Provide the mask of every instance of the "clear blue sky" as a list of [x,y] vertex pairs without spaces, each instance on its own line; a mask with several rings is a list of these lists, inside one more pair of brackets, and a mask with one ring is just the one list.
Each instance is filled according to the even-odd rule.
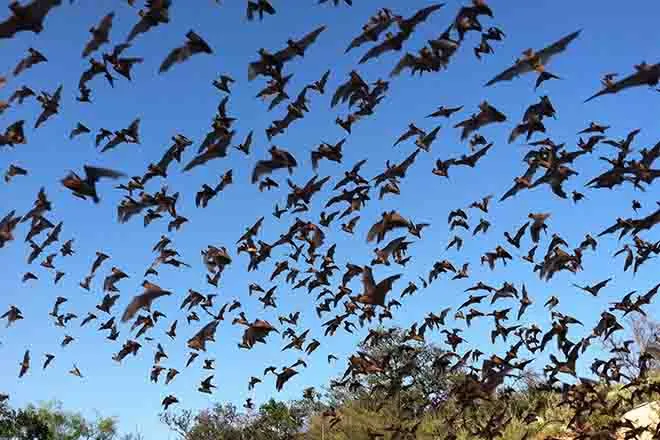
[[[284,105],[267,113],[266,104],[253,99],[265,81],[246,82],[247,63],[256,59],[259,47],[278,51],[289,37],[298,38],[322,24],[328,27],[308,53],[285,67],[294,75],[288,90],[291,96],[332,68],[326,96],[311,95],[311,112],[273,142],[293,152],[301,163],[292,180],[302,184],[312,175],[308,153],[322,141],[335,143],[346,135],[333,121],[348,112],[344,107],[329,108],[330,96],[366,50],[366,46],[343,55],[346,46],[382,2],[356,0],[353,8],[316,5],[314,1],[273,1],[278,15],[251,24],[244,19],[244,2],[174,1],[170,23],[138,37],[126,55],[145,57],[145,63],[134,68],[132,84],[120,77],[112,90],[101,77],[91,81],[94,105],[75,102],[78,78],[89,62],[79,57],[91,27],[110,11],[116,11],[111,41],[121,43],[137,19],[137,9],[115,0],[80,1],[71,6],[66,1],[48,17],[42,35],[24,34],[2,44],[2,73],[9,74],[30,46],[39,50],[50,60],[23,73],[0,90],[2,100],[23,84],[49,92],[64,84],[61,112],[35,131],[32,127],[40,109],[33,99],[0,115],[0,128],[25,118],[28,144],[0,152],[2,170],[12,163],[29,169],[29,175],[0,186],[0,216],[15,208],[20,213],[28,211],[40,186],[45,186],[54,208],[49,219],[64,222],[62,241],[75,236],[75,256],[54,261],[67,274],[57,287],[43,268],[26,266],[25,225],[17,229],[17,239],[0,252],[1,310],[17,304],[26,318],[9,329],[0,328],[0,392],[10,393],[14,405],[57,398],[69,409],[119,416],[123,431],[138,428],[149,438],[167,438],[167,432],[157,419],[161,399],[171,392],[181,400],[180,408],[202,408],[218,400],[240,404],[249,396],[258,404],[273,396],[283,399],[297,397],[305,386],[320,386],[345,369],[344,360],[328,367],[326,354],[349,355],[358,337],[339,332],[310,357],[310,366],[277,394],[271,376],[252,393],[247,392],[248,377],[261,374],[265,366],[293,364],[299,353],[283,352],[279,336],[249,352],[236,349],[243,328],[222,324],[207,356],[217,359],[216,391],[211,397],[195,391],[205,372],[199,359],[190,369],[183,369],[188,353],[184,343],[200,326],[187,326],[178,306],[189,288],[219,295],[219,303],[239,298],[248,316],[276,322],[278,313],[247,296],[247,283],[254,281],[266,286],[277,255],[257,273],[246,274],[247,256],[236,257],[217,290],[206,284],[199,252],[209,244],[226,246],[232,251],[245,226],[266,215],[261,238],[272,243],[294,218],[286,215],[279,223],[270,215],[275,201],[285,205],[286,188],[261,194],[248,180],[256,160],[265,158],[269,146],[263,130],[286,111]],[[588,330],[606,305],[636,287],[643,293],[658,281],[658,262],[650,261],[635,277],[622,271],[623,261],[610,259],[617,246],[615,239],[601,239],[597,255],[586,251],[583,274],[556,276],[551,283],[539,282],[527,264],[516,263],[492,272],[479,266],[479,255],[504,242],[503,231],[515,231],[531,212],[551,212],[550,232],[557,232],[575,247],[587,232],[597,233],[620,216],[631,216],[630,200],[638,198],[650,213],[659,192],[634,193],[630,188],[586,191],[582,185],[606,167],[596,156],[613,154],[607,146],[576,162],[577,175],[566,186],[586,193],[587,200],[577,206],[553,196],[546,186],[494,205],[487,217],[493,224],[488,234],[474,238],[464,232],[465,249],[460,253],[442,251],[451,235],[446,224],[447,213],[491,193],[499,197],[522,171],[523,144],[506,145],[508,134],[527,106],[548,93],[559,115],[546,123],[550,136],[573,149],[580,129],[593,120],[613,126],[607,134],[617,139],[640,127],[635,149],[655,144],[660,95],[644,88],[582,104],[599,86],[600,75],[613,71],[626,74],[640,61],[657,62],[659,37],[653,33],[660,4],[647,0],[630,9],[602,2],[493,2],[495,20],[483,19],[484,26],[497,25],[508,35],[503,43],[494,43],[495,54],[478,61],[472,53],[479,34],[470,34],[447,71],[412,79],[405,74],[391,82],[390,90],[373,117],[358,122],[345,145],[343,165],[321,162],[319,175],[337,175],[362,158],[369,158],[362,175],[372,177],[383,170],[386,160],[399,161],[410,153],[411,143],[390,147],[411,121],[430,131],[439,122],[443,127],[430,153],[421,153],[401,187],[401,196],[378,201],[375,190],[353,237],[340,232],[328,233],[327,243],[337,243],[337,263],[366,264],[372,257],[371,246],[365,244],[366,231],[383,210],[395,208],[408,217],[433,224],[412,247],[413,260],[394,289],[400,291],[420,274],[426,276],[434,261],[448,258],[458,265],[471,261],[471,278],[457,282],[441,280],[406,301],[393,323],[404,326],[446,306],[456,307],[466,299],[463,290],[479,280],[498,286],[505,280],[526,285],[536,301],[523,320],[548,328],[549,315],[542,305],[551,294],[561,298],[560,311],[580,317]],[[138,358],[128,357],[121,366],[110,359],[128,337],[128,327],[122,325],[120,342],[112,344],[95,330],[99,323],[81,329],[75,321],[65,330],[53,326],[48,314],[57,295],[70,297],[62,309],[84,317],[102,297],[102,279],[115,264],[132,277],[119,283],[122,295],[118,311],[140,290],[141,276],[154,257],[150,249],[166,230],[167,220],[157,220],[145,229],[140,218],[118,225],[115,209],[123,194],[107,182],[100,183],[101,204],[76,199],[58,182],[69,170],[80,171],[85,163],[116,168],[131,176],[144,174],[148,163],[157,161],[178,132],[197,142],[185,154],[188,161],[207,131],[221,96],[210,83],[221,72],[237,79],[227,108],[236,118],[237,142],[255,129],[253,151],[248,159],[234,150],[226,157],[182,175],[173,163],[167,185],[182,194],[178,208],[191,222],[169,237],[191,269],[161,268],[158,284],[177,293],[156,307],[168,315],[151,334],[162,342],[170,358],[163,363],[183,371],[169,387],[148,383],[155,346],[145,343]],[[481,131],[496,146],[475,169],[455,168],[447,181],[430,174],[435,161],[469,152],[452,125],[470,115],[484,98],[510,117],[507,122]],[[584,31],[566,52],[553,60],[549,70],[565,79],[547,82],[535,95],[531,76],[485,89],[482,84],[512,63],[524,49],[542,47],[579,28]],[[78,120],[96,132],[101,127],[118,131],[137,117],[141,117],[141,145],[123,145],[103,155],[95,150],[91,134],[69,141],[68,134]],[[160,76],[156,71],[169,50],[182,43],[189,28],[202,35],[215,51],[214,56],[200,55]],[[277,295],[279,312],[302,311],[301,329],[312,327],[312,337],[323,338],[312,297],[281,283]],[[461,4],[451,0],[416,31],[404,47],[413,52],[445,29]],[[194,208],[194,195],[203,183],[213,184],[231,167],[236,182],[203,209]],[[385,78],[402,53],[383,56],[357,68],[365,79]],[[490,353],[489,334],[492,319],[483,319],[466,332],[471,346]],[[113,257],[100,268],[90,293],[78,288],[98,249]],[[612,275],[615,280],[595,299],[571,287],[572,282],[590,284]],[[438,106],[466,106],[451,121],[423,119]],[[430,2],[416,0],[387,4],[406,17]],[[17,382],[20,357],[30,347],[34,366],[28,375]],[[316,221],[331,184],[314,201],[308,217]],[[163,335],[170,323],[179,318],[179,336],[175,344]],[[44,351],[57,354],[52,367],[44,373],[40,368]],[[21,277],[29,269],[41,279],[22,285]],[[75,361],[85,376],[82,380],[67,374]],[[374,271],[377,280],[399,269],[379,267]],[[66,332],[77,340],[63,350],[59,345]],[[474,228],[481,215],[472,209],[470,225]],[[149,184],[150,193],[160,188],[159,178]],[[645,237],[658,240],[657,230]],[[536,256],[545,252],[545,240]]]

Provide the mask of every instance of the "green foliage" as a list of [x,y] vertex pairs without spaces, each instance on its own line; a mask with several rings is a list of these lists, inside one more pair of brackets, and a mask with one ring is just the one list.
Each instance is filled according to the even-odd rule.
[[186,410],[175,413],[161,413],[161,420],[173,431],[177,433],[186,440],[289,440],[299,434],[314,411],[319,408],[312,399],[293,402],[289,404],[272,399],[262,405],[256,413],[250,414],[241,412],[234,406],[230,404],[221,405],[217,404],[211,408],[203,410],[195,415],[190,411]]
[[228,405],[216,405],[209,410],[203,410],[196,418],[195,423],[190,431],[188,439],[193,440],[236,440],[241,439],[243,421],[241,416],[235,406],[227,404]]
[[283,402],[277,402],[273,398],[260,407],[258,414],[252,422],[250,431],[256,439],[271,440],[287,440],[292,438],[298,433],[302,426],[303,422],[302,415],[294,407],[290,406]]
[[[312,388],[305,390],[302,399],[288,402],[269,400],[255,410],[244,411],[231,404],[218,404],[198,412],[186,410],[161,414],[161,420],[184,440],[422,440],[467,440],[477,438],[496,438],[500,440],[539,440],[553,438],[570,438],[569,423],[576,415],[569,398],[571,386],[564,384],[562,390],[550,387],[536,375],[527,373],[503,384],[492,394],[461,397],[461,389],[467,384],[478,382],[468,356],[459,368],[447,369],[447,353],[433,345],[417,341],[412,344],[402,331],[393,331],[358,348],[367,360],[388,359],[387,367],[367,375],[350,371],[323,395]],[[115,419],[99,416],[90,421],[78,413],[65,411],[59,401],[16,409],[0,403],[0,438],[22,440],[142,440],[140,435],[118,436]],[[579,395],[578,399],[589,396],[586,409],[610,406],[619,408],[613,411],[588,411],[580,415],[579,425],[595,431],[608,431],[621,416],[625,409],[648,400],[660,400],[660,370],[650,370],[645,379],[651,391],[640,393],[634,388],[615,383],[595,382],[577,379],[577,384],[587,385],[591,393]],[[626,402],[621,405],[610,405],[614,402]]]
[[25,409],[15,410],[3,403],[0,407],[0,437],[4,438],[22,440],[32,440],[36,439],[43,440],[48,440],[55,439],[53,435],[45,421],[39,417],[37,413],[30,409]]
[[[0,405],[0,437],[15,440],[114,440],[119,438],[115,418],[98,416],[93,420],[87,420],[81,413],[65,411],[60,402],[52,401],[38,405],[30,405],[21,409],[13,409],[5,404]],[[129,436],[130,440],[137,437]]]

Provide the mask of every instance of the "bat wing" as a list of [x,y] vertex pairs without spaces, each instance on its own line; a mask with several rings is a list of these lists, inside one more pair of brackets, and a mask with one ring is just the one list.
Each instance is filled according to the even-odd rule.
[[419,149],[417,149],[411,153],[400,165],[399,167],[405,171],[409,167],[413,164],[416,158],[419,153]]
[[284,129],[284,128],[288,128],[291,123],[295,120],[301,118],[296,113],[289,111],[281,121],[280,120],[281,124],[280,127]]
[[131,47],[131,44],[127,43],[122,43],[124,44],[119,44],[115,46],[114,46],[113,50],[112,55],[113,58],[117,58],[120,56],[123,51]]
[[404,242],[406,237],[404,236],[391,240],[387,245],[383,247],[382,252],[386,254],[390,255]]
[[12,72],[14,76],[17,76],[22,72],[30,67],[34,64],[31,59],[31,57],[27,57],[23,59],[16,65],[16,66],[13,72]]
[[139,140],[139,127],[141,120],[141,118],[135,118],[137,119],[133,120],[127,129],[127,132],[133,137],[137,140],[138,138]]
[[259,160],[256,164],[251,177],[251,183],[255,183],[259,180],[261,176],[271,173],[276,166],[275,162],[271,160]]
[[144,18],[142,18],[131,30],[128,36],[126,41],[129,42],[131,41],[140,34],[144,33],[151,29],[154,25],[148,20]]
[[269,3],[268,2],[264,2],[262,7],[264,11],[265,12],[271,15],[274,15],[276,12],[275,8]]
[[91,68],[83,72],[80,78],[79,83],[79,88],[82,88],[81,89],[85,86],[87,82],[91,81],[93,78],[97,73],[93,67],[91,67]]
[[453,127],[456,128],[462,127],[461,139],[462,141],[466,139],[470,134],[478,128],[478,123],[476,118],[472,117],[460,122]]
[[[608,94],[614,94],[627,88],[635,87],[645,85],[647,84],[647,77],[643,71],[638,71],[618,81],[609,87],[605,87],[595,94],[584,101],[586,102],[591,101],[597,97],[602,96]],[[660,68],[660,65],[655,65],[654,68]]]
[[353,85],[351,81],[349,81],[339,86],[336,91],[332,98],[331,103],[331,107],[333,107],[341,100],[351,92]]
[[41,112],[35,124],[35,129],[39,127],[42,124],[51,116],[55,114],[55,113],[50,110],[50,109],[46,109]]
[[501,202],[517,194],[522,188],[519,183],[515,183],[500,199],[499,201]]
[[641,164],[644,165],[649,168],[652,166],[654,161],[659,157],[660,157],[660,142],[659,142],[653,147],[644,155],[640,161]]
[[508,139],[508,143],[510,144],[514,142],[519,136],[527,131],[528,127],[528,123],[524,122],[525,123],[519,124],[512,130]]
[[300,40],[297,43],[305,49],[315,42],[318,37],[326,28],[326,26],[320,26],[320,27],[309,33]]
[[522,74],[532,71],[532,67],[530,63],[526,61],[519,61],[511,67],[505,70],[486,83],[485,86],[487,87],[499,82],[506,81],[510,81]]
[[395,281],[401,278],[402,274],[398,274],[386,278],[378,283],[377,287],[376,285],[377,290],[382,290],[383,293],[386,293],[390,291]]
[[475,121],[476,129],[479,129],[487,125],[497,122],[502,122],[506,120],[506,116],[493,107],[489,107],[488,111],[483,111],[479,113]]
[[407,52],[400,60],[391,72],[389,77],[393,77],[398,75],[406,68],[413,68],[417,63],[417,58],[413,55]]
[[323,75],[320,81],[319,81],[322,87],[322,89],[324,89],[330,75],[331,71],[329,68]]
[[[325,26],[322,26],[309,33],[299,40],[295,42],[303,51],[307,49],[310,45],[314,43],[318,37],[326,28]],[[274,54],[274,57],[281,62],[285,62],[290,60],[297,55],[297,51],[291,47],[287,47],[287,48],[279,51]]]
[[366,31],[351,41],[345,52],[346,53],[352,49],[360,46],[370,41],[374,41],[383,32],[391,25],[392,21],[388,20],[380,23]]
[[53,99],[54,101],[59,103],[59,102],[61,99],[61,95],[63,87],[61,84],[56,90],[53,96]]
[[[109,13],[102,19],[97,29],[101,33],[104,35],[108,35],[112,27],[114,15],[114,13]],[[104,42],[97,40],[94,36],[86,45],[84,49],[82,54],[83,58],[87,56],[98,49]]]
[[159,73],[163,73],[170,69],[172,65],[176,63],[180,63],[188,59],[192,54],[192,52],[187,44],[183,46],[176,48],[172,50],[162,63],[159,69]]
[[267,72],[267,65],[261,61],[256,61],[258,62],[253,62],[248,65],[248,81],[252,81],[259,75],[263,74]]
[[315,193],[316,192],[320,191],[325,183],[330,179],[330,176],[327,176],[322,179],[318,181],[313,183],[310,187],[311,192]]
[[97,182],[101,178],[108,178],[117,179],[121,177],[125,177],[125,174],[111,169],[104,168],[100,168],[87,165],[83,167],[88,180],[91,182]]
[[14,16],[12,16],[0,24],[0,39],[13,37],[16,33],[19,27],[20,23],[18,19]]
[[384,222],[380,221],[376,223],[370,228],[370,229],[367,234],[367,242],[372,242],[383,229],[383,223]]
[[372,269],[368,266],[364,266],[363,270],[361,271],[362,277],[363,288],[365,293],[372,291],[375,287],[375,282],[373,276]]
[[469,157],[476,161],[480,159],[486,155],[488,151],[492,148],[493,144],[491,143],[476,152],[471,156]]
[[102,20],[99,26],[99,30],[103,32],[104,33],[109,33],[112,27],[114,17],[114,13],[112,12],[106,15]]
[[537,54],[543,64],[546,64],[553,56],[562,52],[567,48],[569,44],[579,36],[581,32],[581,29],[564,37],[552,44],[537,52]]
[[362,159],[353,166],[352,171],[356,173],[359,172],[359,171],[363,165],[367,162],[367,159]]
[[101,153],[112,149],[116,147],[121,143],[123,142],[122,138],[118,136],[116,136],[106,144],[101,151]]
[[83,51],[82,53],[82,57],[84,58],[91,54],[93,52],[97,50],[100,46],[100,44],[96,39],[92,38],[85,46]]
[[423,22],[434,12],[438,10],[444,6],[444,2],[440,4],[437,4],[424,8],[420,10],[412,17],[406,21],[409,25],[413,27]]
[[[188,171],[197,166],[202,165],[211,160],[219,157],[223,157],[223,150],[217,147],[217,144],[216,144],[203,153],[198,155],[194,158],[184,167],[183,172]],[[226,153],[226,149],[224,152]]]
[[127,306],[122,316],[122,322],[126,322],[132,319],[132,318],[137,312],[144,304],[144,295],[138,295],[132,299],[132,300]]
[[40,22],[43,20],[53,7],[61,5],[62,0],[34,0],[31,4],[27,6],[27,15]]
[[378,57],[384,53],[390,51],[396,51],[397,43],[403,41],[404,37],[404,33],[399,33],[392,38],[384,41],[370,49],[360,60],[358,64],[362,64],[371,59]]
[[203,38],[193,31],[190,31],[186,36],[190,43],[186,45],[189,46],[191,55],[198,53],[205,53],[212,54],[213,52],[212,48],[209,45]]

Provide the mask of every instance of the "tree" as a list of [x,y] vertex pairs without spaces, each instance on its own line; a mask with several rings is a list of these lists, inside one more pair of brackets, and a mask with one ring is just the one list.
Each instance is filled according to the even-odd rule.
[[212,408],[201,410],[196,416],[191,410],[183,410],[177,413],[162,413],[160,417],[162,422],[166,424],[171,430],[187,440],[239,440],[248,422],[247,416],[240,413],[234,405],[228,404],[216,404]]
[[42,419],[33,410],[15,410],[9,407],[5,402],[0,405],[0,438],[23,440],[32,440],[36,439],[43,440],[50,440],[55,438],[46,422]]
[[358,350],[365,358],[373,360],[381,366],[381,371],[366,375],[354,371],[349,368],[344,376],[351,379],[339,387],[335,387],[332,395],[335,406],[347,400],[362,400],[373,410],[377,411],[386,406],[397,418],[410,419],[420,416],[447,398],[451,374],[460,373],[460,369],[450,372],[446,370],[452,355],[436,345],[424,342],[415,342],[411,343],[402,329],[394,329],[360,344]]
[[51,401],[37,406],[29,405],[25,410],[35,414],[38,419],[45,422],[53,436],[53,440],[112,440],[116,438],[118,434],[116,427],[116,419],[98,416],[96,420],[87,420],[80,413],[74,412],[68,412],[63,410],[61,402],[55,401]]
[[161,413],[161,421],[182,438],[188,440],[289,440],[302,430],[306,421],[318,406],[306,401],[296,401],[289,404],[272,399],[259,407],[258,413],[251,415],[240,411],[232,404],[216,404],[211,408],[202,410],[196,414],[189,410],[183,410],[177,413]]
[[[641,371],[640,355],[644,353],[649,342],[660,342],[660,323],[648,318],[648,316],[635,313],[635,315],[628,318],[628,326],[630,329],[630,337],[633,342],[626,350],[622,350],[625,341],[620,338],[608,338],[605,342],[605,347],[615,354],[615,356],[624,374],[629,377],[638,377]],[[647,359],[647,368],[658,368],[660,364],[659,360]]]
[[[29,405],[24,408],[16,409],[9,407],[6,403],[0,404],[0,438],[16,440],[114,440],[119,438],[116,419],[99,415],[93,420],[86,419],[82,414],[63,410],[61,402],[52,401],[35,405]],[[138,434],[121,437],[125,440],[135,440],[141,438]]]
[[253,435],[253,438],[267,440],[289,440],[293,438],[299,433],[303,426],[304,418],[304,413],[300,409],[290,405],[271,399],[261,406],[255,420],[250,425],[250,431]]

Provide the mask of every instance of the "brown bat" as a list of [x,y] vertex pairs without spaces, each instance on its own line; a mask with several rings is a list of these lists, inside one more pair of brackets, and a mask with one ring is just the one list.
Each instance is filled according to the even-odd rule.
[[79,135],[86,133],[90,133],[90,129],[83,124],[79,122],[78,122],[76,126],[71,132],[69,136],[70,140]]
[[22,72],[28,69],[37,64],[47,62],[47,58],[41,53],[33,48],[28,48],[28,56],[20,60],[19,62],[13,71],[13,76],[18,76]]
[[120,57],[122,52],[130,47],[130,44],[119,44],[113,48],[113,52],[109,54],[104,52],[103,56],[103,60],[112,65],[114,70],[116,72],[130,81],[131,79],[131,72],[133,65],[141,63],[144,61],[142,57]]
[[475,131],[491,123],[502,122],[506,121],[506,116],[488,103],[487,101],[483,101],[479,106],[480,112],[475,115],[473,114],[470,118],[460,122],[453,127],[456,128],[462,127],[461,140],[465,140]]
[[23,176],[28,174],[28,171],[21,167],[11,164],[7,170],[4,175],[4,182],[9,183],[13,177],[18,176]]
[[510,81],[518,77],[523,74],[535,71],[542,73],[545,71],[545,67],[552,57],[564,51],[572,41],[576,39],[581,34],[581,29],[566,36],[546,47],[536,52],[532,49],[528,49],[523,53],[523,57],[517,60],[514,65],[499,74],[485,84],[485,86],[490,86],[496,83],[504,81]]
[[149,310],[153,301],[162,296],[167,296],[172,294],[172,292],[164,290],[158,286],[145,280],[141,285],[145,288],[143,293],[134,297],[132,301],[127,306],[122,316],[122,322],[126,322],[132,319],[139,310],[143,308]]
[[187,60],[193,55],[200,53],[213,54],[213,51],[209,45],[197,34],[191,30],[186,35],[187,40],[182,47],[178,47],[171,51],[162,63],[159,69],[159,73],[163,73],[170,69],[173,64],[177,63],[181,63]]
[[64,186],[72,191],[75,196],[84,200],[88,197],[91,197],[94,203],[98,203],[100,200],[97,194],[96,187],[96,183],[103,177],[115,179],[125,176],[124,174],[113,170],[102,168],[100,168],[84,165],[85,176],[84,180],[72,171],[61,181]]
[[353,39],[345,51],[345,53],[366,43],[378,41],[380,34],[388,29],[395,20],[395,17],[389,9],[385,8],[379,10],[377,14],[369,20],[369,23],[365,24],[362,29],[363,31],[360,35]]
[[269,174],[276,169],[287,168],[291,175],[293,168],[297,167],[297,162],[293,155],[287,151],[278,148],[273,146],[268,150],[271,155],[271,159],[267,160],[261,160],[257,162],[253,171],[251,180],[253,184],[259,181],[260,177],[266,174]]
[[426,116],[427,118],[442,117],[448,118],[450,117],[455,113],[461,110],[462,110],[463,106],[455,107],[449,107],[439,106],[436,111]]
[[139,34],[144,33],[161,24],[166,24],[170,22],[169,13],[169,8],[171,5],[171,0],[146,0],[146,10],[139,10],[140,21],[133,27],[128,36],[126,41],[129,42],[133,40]]
[[81,90],[87,87],[87,82],[91,81],[96,75],[103,74],[106,79],[113,88],[114,86],[114,78],[110,74],[105,63],[100,62],[90,57],[90,66],[87,70],[82,73],[78,86],[80,90]]
[[18,98],[18,105],[23,104],[25,99],[32,96],[36,96],[36,93],[30,88],[26,86],[22,86],[22,87],[14,92],[10,97],[8,102],[11,104]]
[[109,42],[109,34],[112,27],[114,16],[114,12],[110,12],[101,20],[98,26],[90,28],[89,32],[92,34],[92,38],[83,49],[82,56],[84,58],[88,56],[102,45]]
[[255,17],[255,13],[258,14],[260,20],[263,20],[264,14],[265,12],[269,15],[273,15],[277,12],[268,0],[257,0],[253,1],[249,0],[247,4],[247,9],[246,16],[249,21],[253,21]]
[[40,103],[42,107],[42,111],[39,116],[35,124],[35,128],[37,128],[52,116],[59,113],[59,105],[61,97],[62,89],[62,84],[56,90],[52,96],[45,92],[41,92],[41,95],[36,98]]
[[359,63],[362,64],[370,59],[375,58],[388,51],[401,50],[403,43],[409,39],[417,25],[425,21],[431,14],[444,6],[444,4],[434,4],[417,11],[412,17],[405,19],[396,16],[395,19],[401,31],[395,35],[389,34],[387,39],[382,43],[372,48],[360,59]]
[[372,271],[369,266],[364,266],[362,273],[363,293],[357,297],[356,301],[365,304],[377,305],[384,306],[386,294],[391,290],[394,283],[396,281],[403,275],[401,274],[394,275],[381,280],[377,285],[374,280]]
[[194,157],[183,169],[184,172],[190,170],[195,167],[202,165],[213,159],[225,157],[234,135],[236,131],[232,131],[222,137],[216,142],[208,146],[205,151]]
[[318,37],[327,27],[322,26],[309,33],[299,40],[288,39],[286,48],[271,54],[263,48],[259,50],[260,60],[255,62],[251,62],[248,67],[248,81],[254,80],[257,76],[269,74],[273,68],[278,72],[282,70],[284,63],[291,60],[296,56],[303,56],[306,49],[315,42]]
[[464,165],[473,168],[475,167],[477,162],[492,148],[493,144],[491,143],[469,156],[463,155],[458,159],[454,159],[452,165],[457,165],[455,166]]
[[43,30],[43,21],[52,8],[61,5],[62,0],[33,0],[32,2],[22,7],[16,0],[9,3],[9,8],[13,14],[8,19],[0,23],[0,39],[5,38],[12,38],[17,32],[30,31],[39,35]]
[[651,86],[656,86],[660,80],[660,63],[650,65],[644,62],[635,66],[636,72],[618,81],[614,82],[607,75],[603,82],[604,88],[584,101],[587,102],[604,95],[611,94],[615,94],[621,91],[629,88],[642,86],[646,85]]

